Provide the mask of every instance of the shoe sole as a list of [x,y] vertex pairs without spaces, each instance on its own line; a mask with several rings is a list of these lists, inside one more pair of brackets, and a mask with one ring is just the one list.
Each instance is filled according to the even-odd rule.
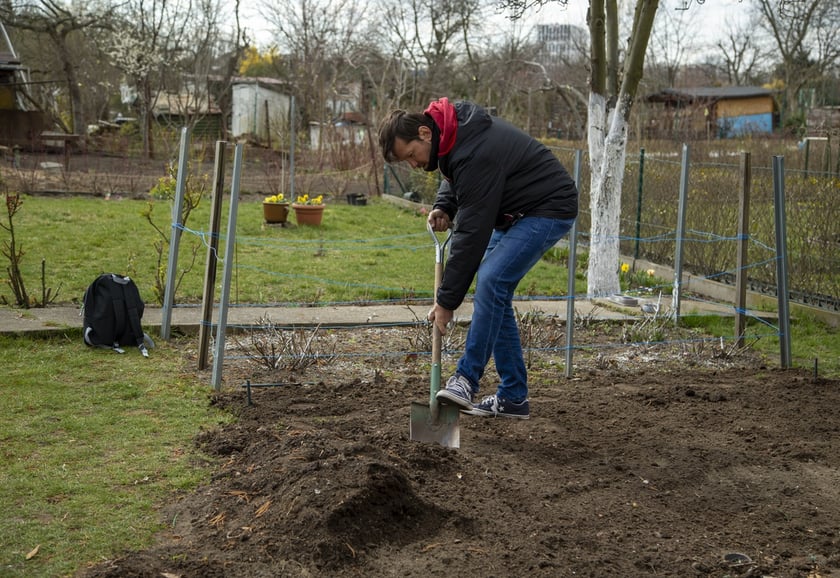
[[506,413],[501,413],[482,410],[473,407],[473,409],[467,411],[463,411],[462,413],[482,417],[499,417],[511,419],[517,419],[526,420],[530,418],[530,415],[521,415]]
[[473,408],[473,405],[471,401],[463,398],[447,391],[448,390],[442,390],[437,393],[436,398],[439,401],[459,406],[465,410],[469,410]]

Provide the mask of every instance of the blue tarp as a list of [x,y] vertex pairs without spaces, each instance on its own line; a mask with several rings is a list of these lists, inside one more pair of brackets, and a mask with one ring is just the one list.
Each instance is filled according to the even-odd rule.
[[772,133],[773,130],[771,113],[746,115],[735,117],[728,117],[717,119],[719,138],[730,138],[755,133]]

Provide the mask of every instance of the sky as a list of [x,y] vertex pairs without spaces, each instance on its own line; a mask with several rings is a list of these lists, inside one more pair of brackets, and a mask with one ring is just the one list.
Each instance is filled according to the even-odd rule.
[[[688,5],[688,9],[685,15],[696,27],[698,38],[704,41],[712,42],[716,41],[725,28],[724,23],[737,20],[746,20],[749,9],[748,0],[706,0],[700,4],[695,0],[660,0],[659,11],[676,10],[676,7]],[[586,27],[586,13],[589,3],[585,0],[569,0],[565,8],[556,3],[550,3],[540,10],[534,12],[527,17],[528,22],[536,24],[547,24],[551,23],[570,24]]]
[[[748,0],[704,0],[701,4],[696,0],[660,0],[659,11],[672,10],[687,3],[689,7],[684,17],[689,18],[697,39],[703,43],[712,44],[725,32],[725,23],[736,20],[746,20],[748,9]],[[524,25],[547,24],[572,24],[586,28],[586,11],[589,4],[587,0],[568,0],[565,8],[556,2],[550,2],[540,10],[532,9],[523,19]],[[254,32],[258,45],[263,46],[271,44],[271,34],[265,29],[266,21],[257,14],[253,3],[248,3],[254,12],[245,16],[244,23]],[[500,13],[497,17],[501,27],[509,26],[504,15]]]

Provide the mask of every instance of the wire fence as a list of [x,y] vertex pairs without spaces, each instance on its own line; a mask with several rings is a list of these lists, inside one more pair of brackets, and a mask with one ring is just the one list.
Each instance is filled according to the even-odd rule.
[[[686,335],[663,330],[663,323],[669,323],[675,314],[661,300],[662,292],[669,290],[669,285],[664,283],[659,286],[646,287],[647,292],[652,295],[659,288],[659,300],[635,319],[620,341],[582,344],[560,344],[558,339],[550,339],[554,344],[547,347],[543,343],[532,342],[523,347],[527,354],[565,354],[571,349],[608,349],[618,347],[637,346],[690,347],[694,344],[720,340],[722,350],[724,340],[731,342],[781,336],[780,330],[768,321],[758,316],[754,317],[757,321],[747,334],[733,334],[726,338],[699,337],[695,334]],[[622,234],[620,240],[626,252],[634,251],[644,259],[674,260],[670,252],[662,252],[661,247],[668,244],[672,250],[678,238],[675,230],[668,228],[668,220],[677,221],[676,209],[661,207],[651,212],[660,218],[658,222],[649,222],[642,219],[624,219],[622,228],[650,233],[646,236]],[[735,258],[737,244],[742,240],[736,232],[726,234],[689,228],[683,242],[688,248],[686,254],[705,259],[710,255],[721,261]],[[349,247],[355,252],[367,250],[381,252],[384,246],[414,250],[428,247],[428,241],[419,234],[389,236],[374,239],[330,241],[327,250],[339,252]],[[430,355],[430,350],[415,347],[410,351],[386,351],[378,348],[366,354],[356,351],[343,353],[333,350],[326,354],[311,350],[288,356],[294,358],[304,355],[314,361],[334,360],[338,358],[353,359],[364,357],[396,357],[402,355]],[[775,257],[773,247],[760,239],[751,238],[754,253],[764,253],[759,260],[750,263],[743,268],[752,272],[769,266],[775,271]],[[354,285],[362,282],[349,278],[333,279],[297,274],[296,279],[301,282],[312,282],[316,284],[329,284]],[[267,241],[263,238],[236,237],[237,244],[253,243],[263,247]],[[253,359],[266,358],[258,351],[249,351],[245,348],[234,359],[249,358]],[[714,280],[733,274],[734,269],[730,268],[722,271],[717,270],[703,278]],[[586,245],[587,227],[579,228],[578,238]],[[261,269],[262,274],[286,276],[290,273]],[[772,219],[773,199],[762,199],[770,207],[765,209]],[[700,225],[701,211],[689,212]],[[424,322],[418,318],[412,323],[398,325],[423,326]],[[326,244],[322,238],[316,241],[307,241],[302,244],[308,247],[313,243]],[[573,296],[543,296],[547,299],[569,299]],[[738,227],[730,207],[726,211],[735,222],[727,227]],[[449,347],[446,352],[456,356],[461,350]],[[278,327],[264,324],[263,328],[275,333]],[[673,161],[662,161],[661,167],[674,167]],[[712,207],[716,206],[706,198],[702,206]],[[371,329],[368,323],[353,328]],[[253,327],[240,327],[239,330],[253,330]],[[388,324],[381,327],[396,327],[398,324]],[[737,193],[731,203],[737,205]],[[274,350],[279,360],[284,356]],[[640,201],[636,207],[642,214]],[[539,316],[527,319],[530,323]],[[368,281],[367,287],[376,286]],[[590,297],[577,295],[577,299]],[[418,345],[424,340],[416,339]],[[640,193],[639,200],[645,199]],[[596,250],[590,245],[588,250]],[[711,252],[705,247],[713,247]],[[239,350],[243,349],[239,341]],[[742,314],[749,312],[737,311]]]
[[[798,149],[794,149],[791,163],[786,163],[785,182],[791,298],[798,302],[840,312],[840,211],[837,207],[840,185],[837,172],[794,168],[804,162]],[[689,147],[688,190],[684,243],[684,268],[696,275],[724,283],[734,283],[737,270],[737,254],[739,199],[744,182],[739,152],[703,143]],[[676,151],[652,152],[641,149],[636,155],[628,155],[622,189],[619,238],[621,254],[674,268],[681,168],[680,154]],[[751,155],[749,243],[748,287],[758,292],[775,295],[776,279],[773,180],[770,154]],[[402,166],[386,166],[386,193],[415,197],[426,203],[432,203],[439,181],[433,174],[407,170]],[[580,246],[592,250],[588,233],[591,223],[588,162],[583,162],[580,178],[581,199],[578,225]],[[566,167],[573,167],[576,149],[554,147],[554,151]]]

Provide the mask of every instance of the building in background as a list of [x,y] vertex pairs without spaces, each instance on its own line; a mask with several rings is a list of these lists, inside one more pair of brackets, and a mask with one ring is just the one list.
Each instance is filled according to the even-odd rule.
[[48,125],[46,114],[35,109],[34,102],[27,94],[29,84],[28,70],[21,62],[13,47],[3,23],[0,21],[0,146],[11,147],[18,146],[29,147],[36,146],[42,133]]
[[752,134],[770,134],[778,124],[778,113],[772,91],[761,87],[741,86],[717,87],[668,88],[645,97],[646,102],[661,104],[661,108],[650,116],[645,135],[653,138],[678,135],[684,138],[730,138]]
[[261,77],[257,78],[242,77],[232,80],[232,102],[231,135],[236,138],[248,135],[260,142],[268,143],[277,142],[281,135],[288,131],[292,97],[290,88],[286,82],[277,79]]
[[578,26],[567,24],[539,24],[534,26],[533,33],[534,38],[538,45],[537,60],[545,66],[552,66],[579,61],[587,54],[589,38],[587,30]]

